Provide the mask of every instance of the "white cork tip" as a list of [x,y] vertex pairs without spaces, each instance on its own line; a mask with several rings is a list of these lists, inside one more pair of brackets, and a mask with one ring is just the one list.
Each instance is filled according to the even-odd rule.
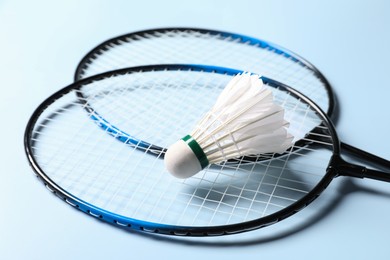
[[181,179],[188,178],[194,175],[202,170],[201,165],[199,161],[196,156],[192,150],[183,140],[180,140],[170,146],[165,154],[164,161],[166,169],[174,176]]

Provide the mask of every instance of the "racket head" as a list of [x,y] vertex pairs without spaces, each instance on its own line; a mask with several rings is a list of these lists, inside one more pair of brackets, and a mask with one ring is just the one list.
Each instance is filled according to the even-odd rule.
[[78,80],[90,76],[108,71],[129,67],[158,64],[203,64],[237,69],[245,71],[250,71],[278,81],[293,87],[310,98],[335,121],[337,115],[336,98],[328,81],[316,67],[306,60],[292,51],[273,43],[260,39],[235,33],[207,29],[175,27],[173,28],[159,28],[140,31],[123,35],[106,40],[87,53],[78,64],[74,78]]
[[[252,163],[211,165],[194,177],[184,180],[175,179],[164,170],[163,152],[150,154],[148,149],[138,149],[135,144],[118,141],[96,126],[96,120],[90,120],[94,115],[85,113],[85,103],[81,102],[77,92],[89,93],[87,102],[102,102],[100,107],[108,106],[107,115],[121,109],[126,109],[126,117],[117,122],[130,123],[132,128],[156,139],[155,143],[163,142],[171,143],[181,137],[195,124],[194,118],[208,109],[225,85],[238,71],[219,67],[182,65],[162,65],[124,69],[101,74],[76,82],[52,95],[37,108],[27,125],[25,135],[25,148],[28,159],[34,170],[47,187],[66,202],[86,213],[120,227],[162,234],[196,236],[232,234],[268,226],[296,213],[315,199],[326,187],[335,175],[328,167],[329,162],[334,154],[339,154],[339,143],[333,127],[325,113],[310,100],[298,92],[270,79],[263,79],[269,87],[273,89],[276,101],[285,108],[287,120],[291,122],[290,130],[299,136],[296,140],[311,139],[296,149],[292,149],[282,156],[267,154],[269,160]],[[309,136],[320,132],[306,134],[316,126],[321,128],[319,141]]]

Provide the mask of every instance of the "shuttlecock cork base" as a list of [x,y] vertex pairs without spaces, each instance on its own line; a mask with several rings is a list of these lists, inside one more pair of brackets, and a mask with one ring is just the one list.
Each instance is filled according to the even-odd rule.
[[170,146],[164,158],[166,169],[173,175],[178,178],[187,178],[192,176],[203,169],[210,164],[206,155],[203,150],[197,142],[189,134],[177,142]]
[[174,176],[180,178],[188,178],[205,168],[208,164],[218,163],[243,156],[270,153],[284,153],[292,144],[293,136],[287,132],[288,123],[284,119],[284,108],[274,103],[271,90],[265,88],[262,81],[258,75],[252,75],[247,72],[236,76],[229,82],[218,98],[214,105],[200,121],[191,134],[184,137],[169,147],[164,158],[166,169]]

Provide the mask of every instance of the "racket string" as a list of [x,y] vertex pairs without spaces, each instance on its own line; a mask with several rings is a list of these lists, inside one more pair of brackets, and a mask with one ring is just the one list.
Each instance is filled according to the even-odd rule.
[[[272,154],[262,156],[270,159],[250,164],[244,161],[234,165],[224,164],[211,166],[193,178],[183,181],[176,180],[165,172],[161,158],[149,154],[144,150],[119,142],[97,127],[83,110],[87,105],[103,107],[102,113],[112,125],[135,119],[140,132],[145,131],[153,144],[166,136],[159,132],[170,132],[167,138],[180,138],[179,133],[188,129],[196,123],[193,119],[202,113],[197,107],[212,103],[219,90],[230,76],[202,72],[188,71],[166,72],[162,74],[166,76],[165,80],[148,81],[152,78],[145,71],[137,80],[129,81],[130,77],[136,77],[136,73],[115,76],[116,80],[110,79],[95,81],[81,90],[87,90],[84,103],[80,104],[74,93],[70,93],[75,101],[69,109],[52,108],[48,113],[56,113],[56,118],[36,126],[34,150],[40,163],[54,181],[74,195],[98,207],[122,216],[154,222],[176,225],[222,225],[242,222],[269,215],[290,205],[306,195],[325,173],[329,151],[323,152],[310,146],[295,147],[284,156],[278,157]],[[299,132],[311,129],[321,121],[308,106],[300,105],[300,101],[288,95],[279,94],[278,100],[291,114],[293,129]],[[164,116],[164,110],[187,107],[189,111],[168,117]],[[327,136],[326,127],[322,127],[321,142],[311,136],[306,139],[320,145]],[[142,100],[147,108],[137,106],[137,92],[143,93]],[[178,96],[173,99],[165,99],[173,93]],[[51,160],[41,160],[42,154]],[[142,111],[147,117],[140,116],[138,111]],[[173,102],[170,107],[165,102]]]
[[82,77],[117,68],[147,64],[169,63],[210,64],[242,69],[262,74],[278,80],[301,90],[310,97],[314,97],[315,101],[325,109],[329,106],[328,102],[322,98],[328,96],[324,84],[311,69],[292,56],[281,54],[273,47],[260,47],[259,43],[250,42],[248,41],[244,42],[240,39],[228,35],[216,34],[194,30],[166,30],[162,31],[153,31],[146,34],[132,35],[131,40],[123,41],[117,41],[114,45],[107,49],[100,49],[99,54],[92,57],[86,62]]

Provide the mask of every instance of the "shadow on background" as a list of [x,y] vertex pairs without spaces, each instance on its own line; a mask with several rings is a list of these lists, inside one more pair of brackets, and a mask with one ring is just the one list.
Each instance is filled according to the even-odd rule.
[[324,219],[341,204],[344,198],[350,194],[357,193],[364,193],[372,195],[381,196],[390,199],[390,192],[380,191],[357,185],[352,178],[344,178],[338,189],[338,195],[333,200],[328,202],[326,206],[322,207],[319,211],[302,223],[302,221],[295,226],[290,228],[287,230],[277,232],[274,236],[272,235],[266,237],[249,239],[242,241],[238,239],[234,241],[218,241],[218,237],[212,241],[207,241],[207,239],[197,238],[197,240],[192,240],[185,238],[170,236],[142,233],[135,231],[130,231],[132,234],[144,236],[152,239],[169,243],[174,243],[192,246],[224,247],[241,246],[239,247],[246,246],[257,245],[271,242],[289,237],[310,227]]

